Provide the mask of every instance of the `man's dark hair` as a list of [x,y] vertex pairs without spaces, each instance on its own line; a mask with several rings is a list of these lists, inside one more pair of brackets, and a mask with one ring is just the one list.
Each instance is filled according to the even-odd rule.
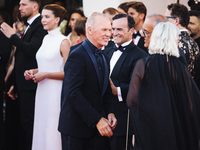
[[194,0],[189,0],[188,2],[188,6],[190,6],[190,10],[200,10],[200,2],[198,2]]
[[171,10],[171,15],[172,17],[176,17],[179,18],[180,22],[180,23],[182,26],[187,28],[187,27],[189,23],[189,13],[187,7],[181,4],[173,3],[167,6],[168,10]]
[[129,31],[131,28],[135,28],[135,23],[134,19],[130,16],[126,14],[119,14],[115,15],[112,19],[113,21],[117,19],[123,18],[127,18],[128,25]]
[[128,11],[128,9],[131,8],[135,9],[138,13],[143,13],[144,15],[144,19],[143,19],[144,21],[147,13],[147,9],[145,5],[141,2],[133,1],[130,2],[128,2],[125,7],[127,13]]
[[125,7],[128,2],[123,2],[125,3],[122,3],[117,7],[120,8],[126,12],[127,14],[127,12],[125,8]]
[[189,16],[193,16],[197,17],[200,22],[200,11],[196,10],[192,10],[190,11],[189,12]]
[[41,0],[29,0],[37,3],[38,3],[39,8],[41,5]]

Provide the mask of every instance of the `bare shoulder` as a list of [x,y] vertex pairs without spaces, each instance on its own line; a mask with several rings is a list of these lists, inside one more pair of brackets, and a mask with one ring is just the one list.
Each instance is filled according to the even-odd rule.
[[70,47],[70,41],[68,39],[64,39],[61,43],[61,47],[65,46],[63,47],[68,46]]

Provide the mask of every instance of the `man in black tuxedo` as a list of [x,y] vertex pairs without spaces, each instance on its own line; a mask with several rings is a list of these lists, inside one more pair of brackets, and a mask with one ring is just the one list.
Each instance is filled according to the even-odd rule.
[[[108,137],[112,136],[113,132],[111,131],[115,128],[117,121],[114,114],[112,113],[113,97],[111,89],[109,85],[109,69],[105,58],[100,49],[108,44],[109,39],[111,35],[111,23],[109,19],[104,14],[96,13],[91,15],[88,19],[86,23],[86,31],[87,39],[80,46],[73,50],[69,56],[64,68],[65,74],[63,85],[63,93],[61,102],[62,104],[58,128],[61,133],[62,137],[62,150],[108,150]],[[107,120],[105,114],[109,116]]]
[[33,81],[29,81],[25,80],[24,75],[24,71],[31,68],[37,68],[37,63],[35,57],[36,53],[41,45],[43,38],[47,33],[43,28],[41,22],[41,18],[39,12],[40,0],[21,0],[19,9],[22,18],[27,18],[28,25],[24,33],[24,35],[21,40],[16,34],[16,29],[11,27],[6,23],[2,23],[1,27],[1,31],[9,38],[11,43],[16,46],[15,59],[15,63],[13,71],[14,77],[14,86],[11,87],[8,93],[11,98],[15,100],[15,96],[18,96],[20,113],[20,123],[22,130],[20,133],[22,138],[21,148],[19,149],[31,150],[32,140],[33,127],[34,111],[35,99],[36,85]]
[[144,39],[141,35],[142,33],[142,29],[146,16],[147,11],[146,7],[142,2],[132,1],[127,3],[125,8],[127,12],[127,14],[134,18],[135,24],[135,33],[134,31],[133,36],[134,44],[136,45],[140,48],[143,49],[147,54],[148,52],[148,51],[146,47],[144,47]]
[[5,36],[0,30],[0,149],[2,149],[3,144],[2,144],[4,139],[6,138],[3,138],[4,131],[3,118],[3,92],[5,87],[5,83],[4,80],[7,70],[6,72],[8,62],[12,48],[12,45],[7,37],[5,37]]
[[[115,95],[115,99],[114,112],[118,121],[118,126],[117,124],[115,131],[114,129],[113,135],[110,139],[111,150],[124,150],[126,147],[126,138],[128,109],[126,105],[127,104],[122,101],[126,101],[126,98],[128,91],[132,73],[134,69],[136,63],[138,59],[148,56],[144,51],[134,44],[132,40],[132,36],[135,30],[134,27],[135,22],[133,18],[126,14],[119,14],[114,17],[113,18],[112,31],[114,43],[117,45],[115,49],[111,47],[104,50],[104,52],[110,60],[110,82],[112,90],[113,95]],[[134,133],[133,128],[133,124],[129,121],[128,146],[128,150],[130,150],[132,143],[132,136]]]

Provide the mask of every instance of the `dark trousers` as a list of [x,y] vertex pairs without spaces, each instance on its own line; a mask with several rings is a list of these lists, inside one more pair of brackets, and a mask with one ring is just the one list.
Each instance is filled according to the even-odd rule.
[[[3,113],[3,90],[1,88],[3,87],[0,87],[0,149],[3,149],[4,147],[4,141],[5,143],[4,138],[5,140],[4,136],[5,130],[4,132],[4,128]],[[1,84],[0,86],[2,86]]]
[[110,150],[109,145],[108,138],[106,137],[102,137],[102,136],[98,134],[92,137],[88,138],[82,138],[74,137],[62,134],[61,133],[62,137],[62,150]]
[[20,150],[19,147],[19,125],[20,121],[19,116],[19,105],[18,100],[12,100],[7,94],[6,99],[6,112],[5,121],[6,137],[6,150]]
[[32,145],[33,129],[34,113],[35,101],[35,97],[36,91],[34,90],[30,90],[32,91],[26,91],[18,92],[19,105],[20,115],[20,150],[31,150]]
[[[126,136],[113,136],[109,138],[109,142],[110,144],[111,150],[125,150],[126,148]],[[128,138],[128,143],[127,150],[130,150],[132,146],[132,135],[129,135]]]

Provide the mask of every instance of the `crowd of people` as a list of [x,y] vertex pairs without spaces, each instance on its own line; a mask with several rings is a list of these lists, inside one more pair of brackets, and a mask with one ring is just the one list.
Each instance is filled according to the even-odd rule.
[[[0,120],[0,149],[7,150],[125,150],[200,150],[200,54],[199,50],[200,44],[200,11],[198,6],[200,2],[188,2],[191,10],[179,2],[170,4],[166,8],[165,14],[147,14],[147,8],[142,1],[131,1],[120,4],[117,9],[110,7],[106,8],[101,12],[94,12],[86,18],[82,8],[75,9],[66,17],[67,11],[61,3],[57,2],[45,5],[40,12],[41,0],[20,0],[19,4],[14,8],[13,19],[13,24],[5,11],[0,11]],[[2,108],[5,103],[5,110]]]

